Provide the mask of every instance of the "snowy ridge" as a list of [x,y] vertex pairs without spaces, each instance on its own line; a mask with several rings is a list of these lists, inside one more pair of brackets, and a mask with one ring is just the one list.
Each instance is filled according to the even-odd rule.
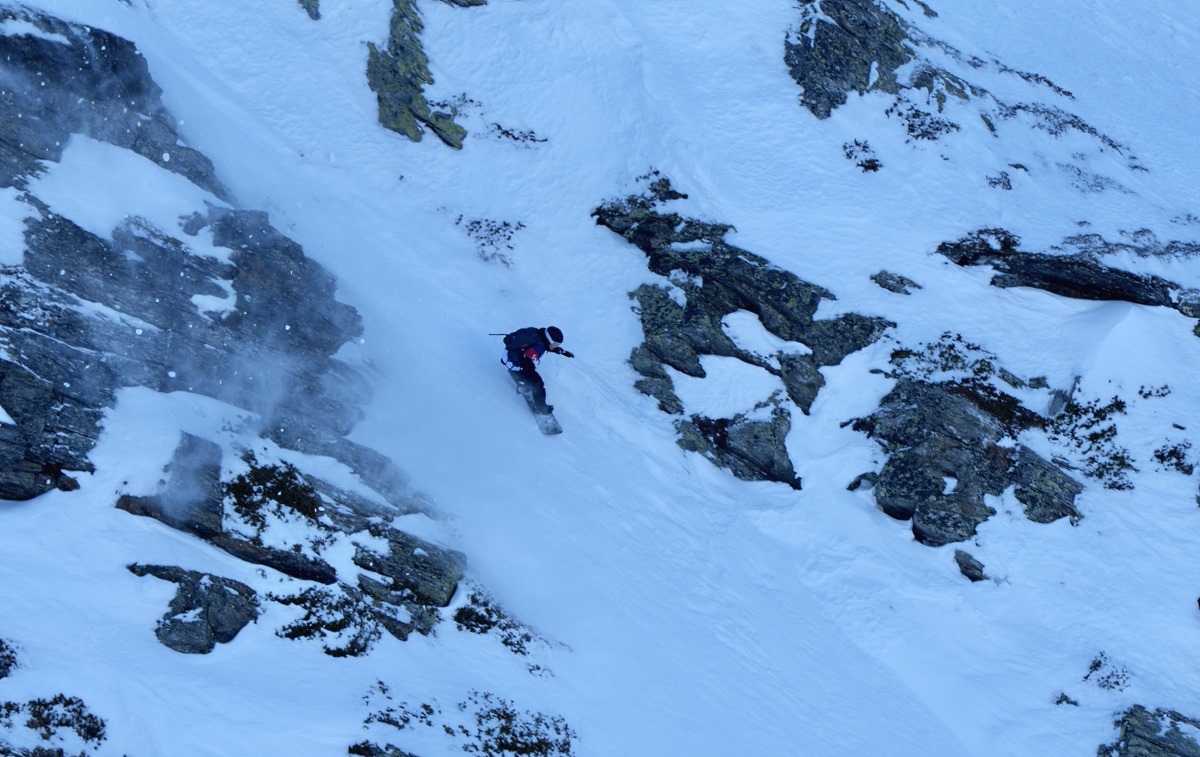
[[[56,213],[105,240],[133,214],[171,231],[206,203],[260,212],[336,278],[336,298],[361,314],[363,334],[336,352],[372,389],[348,440],[393,460],[422,506],[396,524],[431,545],[466,554],[466,575],[431,636],[383,637],[361,658],[324,655],[321,639],[283,639],[277,631],[303,618],[300,608],[265,600],[255,621],[205,655],[179,654],[154,636],[177,587],[126,567],[162,564],[235,580],[261,594],[293,594],[310,584],[240,559],[193,535],[113,507],[118,497],[156,492],[183,433],[221,442],[231,460],[247,448],[386,507],[344,463],[260,438],[255,412],[186,391],[121,391],[75,489],[0,506],[0,749],[141,755],[342,754],[364,742],[429,757],[487,743],[488,715],[513,714],[548,737],[544,755],[831,754],[963,755],[1088,754],[1119,739],[1113,722],[1129,711],[1182,733],[1177,752],[1194,747],[1200,676],[1187,663],[1196,645],[1200,535],[1193,433],[1200,428],[1196,321],[1182,308],[1069,298],[1029,286],[998,288],[992,266],[954,266],[937,248],[983,229],[1006,229],[1027,253],[1076,254],[1081,237],[1134,244],[1084,255],[1119,270],[1161,277],[1186,293],[1200,287],[1197,259],[1194,119],[1200,10],[1166,2],[990,3],[882,4],[928,37],[988,66],[968,71],[1001,100],[1065,99],[1051,87],[1000,70],[1028,71],[1071,93],[1068,109],[1123,149],[1077,130],[1055,135],[1018,116],[989,130],[976,100],[947,107],[960,127],[937,140],[912,140],[889,110],[894,93],[855,93],[822,120],[803,107],[783,49],[805,19],[796,5],[720,0],[686,10],[660,1],[492,2],[474,8],[417,0],[432,78],[424,97],[449,106],[468,133],[461,151],[384,130],[365,74],[368,46],[387,40],[391,2],[322,3],[318,20],[293,1],[219,8],[193,0],[31,1],[26,5],[133,41],[188,146],[210,161],[225,200],[142,155],[74,134],[57,160],[44,158],[28,189]],[[677,419],[639,391],[629,355],[647,338],[629,293],[651,284],[686,302],[689,278],[651,273],[642,252],[595,222],[597,207],[642,192],[648,171],[659,170],[682,193],[670,210],[730,228],[724,241],[827,291],[813,318],[868,317],[894,324],[877,340],[818,370],[823,382],[806,411],[787,401],[786,453],[804,487],[738,479],[678,445]],[[987,380],[1047,417],[1058,391],[1093,411],[1122,400],[1093,430],[1114,432],[1090,449],[1065,430],[1025,429],[1015,439],[1081,482],[1077,517],[1035,524],[1011,487],[983,499],[994,512],[969,541],[930,548],[880,509],[870,486],[847,487],[886,464],[888,452],[852,424],[873,414],[903,376],[896,358],[942,344],[956,334],[996,367]],[[720,331],[767,367],[709,354],[701,377],[669,374],[689,413],[747,412],[783,387],[770,362],[814,348],[781,339],[747,309],[721,319]],[[542,437],[498,363],[500,331],[554,322],[577,358],[546,357],[541,369],[565,434]],[[65,726],[44,739],[26,720],[58,694],[79,699],[104,725],[104,738]],[[17,266],[28,205],[15,189],[0,189],[0,262]],[[458,628],[473,594],[488,595],[504,618],[484,636]],[[365,530],[327,550],[339,574],[358,574],[357,547],[385,548]],[[307,550],[315,531],[282,517],[273,544]],[[1087,472],[1094,459],[1122,461],[1123,486]],[[958,549],[980,561],[986,580],[969,582],[954,559]],[[192,253],[215,262],[228,253],[201,230]],[[196,317],[221,318],[215,289]],[[524,655],[501,641],[529,634]],[[26,24],[6,23],[3,35],[31,34]],[[914,285],[883,287],[881,271]]]

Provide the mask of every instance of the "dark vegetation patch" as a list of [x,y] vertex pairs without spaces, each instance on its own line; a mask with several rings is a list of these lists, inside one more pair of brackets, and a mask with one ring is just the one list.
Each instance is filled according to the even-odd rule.
[[1127,668],[1114,663],[1105,652],[1101,651],[1093,659],[1089,665],[1088,672],[1083,677],[1083,681],[1092,683],[1102,689],[1110,691],[1124,691],[1130,683],[1131,675]]
[[991,176],[987,177],[987,182],[990,187],[1005,190],[1012,190],[1012,182],[1011,177],[1007,171],[1002,171],[996,176]]
[[[577,734],[562,717],[518,709],[513,702],[489,692],[472,691],[453,707],[444,709],[436,700],[413,705],[406,702],[394,703],[388,685],[379,680],[364,699],[373,710],[363,722],[368,727],[376,724],[389,726],[400,732],[422,728],[442,733],[448,742],[459,747],[463,752],[484,757],[508,757],[512,755],[529,755],[533,757],[571,757]],[[351,754],[368,755],[406,754],[390,743],[384,747],[365,741],[351,747]]]
[[899,100],[885,111],[885,115],[898,117],[905,125],[908,136],[907,142],[918,141],[935,141],[946,135],[960,130],[959,125],[951,121],[916,107],[902,100]]
[[[308,544],[318,553],[335,539],[337,529],[325,519],[325,502],[313,483],[309,480],[292,464],[285,462],[273,465],[260,464],[252,452],[246,452],[242,458],[249,469],[223,485],[225,500],[252,531],[251,542],[262,547],[264,534],[269,528],[269,516],[287,521],[297,516],[316,531]],[[300,552],[304,547],[298,543],[292,545],[293,551]]]
[[280,638],[319,640],[325,653],[333,657],[355,657],[367,654],[380,638],[383,626],[378,615],[363,600],[361,594],[348,587],[331,588],[310,587],[293,596],[268,594],[267,598],[282,605],[299,607],[304,610],[304,616],[275,631]]
[[1183,441],[1165,444],[1156,449],[1153,454],[1154,459],[1163,470],[1173,470],[1188,476],[1192,475],[1195,471],[1195,464],[1191,453],[1192,445],[1190,441],[1184,440]]
[[524,656],[530,654],[529,645],[535,641],[535,636],[530,630],[512,618],[488,596],[481,591],[477,590],[470,593],[467,603],[455,611],[453,618],[459,630],[482,635],[494,633],[498,636],[502,644],[516,654]]
[[462,215],[455,220],[456,225],[463,227],[475,244],[480,258],[486,262],[497,262],[507,267],[511,266],[513,262],[509,254],[514,248],[511,242],[516,233],[526,227],[522,222],[510,222],[505,220],[481,219],[467,220]]
[[1085,401],[1069,400],[1059,415],[1052,419],[1048,428],[1050,439],[1075,450],[1082,459],[1084,474],[1099,481],[1105,488],[1113,490],[1128,490],[1134,488],[1128,473],[1137,471],[1129,451],[1115,441],[1118,435],[1116,419],[1127,412],[1127,404],[1120,397],[1114,396],[1104,404],[1099,399]]
[[865,173],[878,171],[884,166],[877,157],[867,141],[856,139],[843,145],[843,153],[845,158],[854,162]]
[[256,527],[260,534],[266,526],[266,515],[271,512],[283,518],[289,513],[297,513],[316,524],[324,510],[323,501],[313,486],[292,464],[284,462],[278,465],[260,465],[252,452],[246,452],[242,459],[249,466],[249,470],[225,484],[226,495],[231,499],[233,508],[246,522]]
[[17,666],[17,656],[15,647],[12,643],[0,638],[0,679],[7,677]]
[[[91,712],[81,698],[58,693],[51,698],[37,698],[24,703],[6,701],[0,702],[0,728],[10,731],[19,726],[32,731],[43,741],[53,745],[66,744],[77,739],[93,746],[98,746],[107,738],[105,721]],[[48,749],[36,748],[29,754],[63,754],[62,749]],[[0,740],[0,754],[7,754],[4,743]]]
[[1009,431],[1015,433],[1025,429],[1044,427],[1045,420],[1042,416],[1025,408],[1017,398],[1001,389],[997,382],[1002,382],[1012,388],[1019,389],[1028,386],[1026,382],[999,366],[997,356],[978,344],[966,340],[960,333],[943,332],[939,340],[914,349],[902,348],[893,351],[890,360],[898,375],[922,381],[936,383],[953,392],[968,399],[984,411],[1001,422]]
[[501,124],[493,122],[490,126],[489,133],[498,138],[502,139],[525,146],[530,146],[548,141],[546,138],[540,137],[532,130],[511,129],[503,126]]

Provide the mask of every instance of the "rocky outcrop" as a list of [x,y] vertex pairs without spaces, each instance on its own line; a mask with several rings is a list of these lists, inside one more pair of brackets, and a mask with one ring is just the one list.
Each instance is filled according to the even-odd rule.
[[[464,574],[465,556],[403,532],[390,524],[397,515],[419,509],[402,502],[384,505],[305,474],[289,464],[264,464],[250,454],[243,455],[244,470],[237,476],[224,475],[223,452],[218,444],[185,433],[167,469],[163,494],[120,497],[116,506],[133,514],[149,517],[196,535],[240,559],[273,569],[293,579],[331,587],[327,590],[304,589],[297,596],[268,596],[270,600],[321,607],[310,612],[323,616],[336,612],[338,618],[355,618],[359,624],[383,628],[403,640],[414,632],[429,634],[439,618],[438,610],[449,605]],[[200,601],[182,591],[158,630],[161,642],[180,651],[209,651],[206,632],[193,613],[184,622],[168,621],[196,608],[178,609],[175,604]],[[321,556],[343,540],[361,573],[342,575]],[[173,571],[148,572],[166,580],[184,581]],[[371,645],[363,642],[345,646],[356,654],[365,653]],[[309,534],[300,541],[279,536],[276,532]],[[387,544],[386,551],[365,544]]]
[[[106,238],[85,230],[26,192],[33,215],[27,222],[24,268],[6,269],[0,279],[0,337],[7,348],[0,360],[0,404],[15,422],[0,425],[0,499],[28,499],[52,488],[73,486],[69,471],[90,471],[87,453],[95,442],[100,416],[122,386],[144,386],[160,391],[184,390],[211,396],[261,414],[265,433],[283,445],[348,461],[369,482],[382,488],[396,487],[400,478],[385,459],[346,440],[343,435],[358,419],[364,384],[330,356],[362,330],[357,312],[334,299],[334,279],[271,226],[265,213],[208,205],[169,230],[157,228],[143,219],[129,218]],[[0,184],[26,187],[26,177],[57,158],[71,133],[84,133],[138,151],[222,196],[206,159],[183,148],[141,57],[129,43],[95,29],[81,29],[23,11],[3,10],[50,36],[0,35],[13,54],[0,63],[13,81],[41,76],[45,86],[5,92],[21,117],[0,122],[0,149],[10,170]],[[40,124],[35,134],[27,132],[30,122]]]
[[[686,414],[665,366],[698,379],[706,375],[700,359],[705,355],[731,357],[780,377],[790,402],[806,413],[824,382],[818,368],[838,364],[845,356],[874,342],[892,324],[883,319],[850,313],[823,321],[814,317],[821,299],[836,299],[827,289],[804,281],[755,254],[724,241],[731,226],[682,217],[663,208],[664,204],[687,197],[673,189],[668,179],[651,174],[647,193],[607,203],[593,212],[597,221],[646,253],[649,268],[669,283],[641,286],[630,295],[636,300],[646,341],[631,354],[631,364],[641,376],[636,388],[658,400],[660,409],[671,414]],[[714,419],[695,415],[679,424],[682,446],[700,452],[744,479],[780,481],[796,488],[800,485],[783,444],[791,421],[777,398],[772,411],[751,408],[734,418]],[[800,345],[795,352],[781,351],[775,355],[757,355],[739,347],[723,328],[722,319],[738,311],[753,313],[767,331],[780,339]]]
[[881,271],[871,277],[871,279],[882,288],[897,294],[910,295],[912,289],[921,289],[922,287],[911,279],[901,275],[886,271]]
[[1200,744],[1195,737],[1200,730],[1200,720],[1192,719],[1172,710],[1158,709],[1152,712],[1141,705],[1135,705],[1122,715],[1116,723],[1119,733],[1117,741],[1099,748],[1098,757],[1200,757]]
[[[414,141],[420,141],[425,129],[429,129],[446,144],[460,150],[468,132],[455,122],[452,114],[434,110],[424,96],[424,87],[434,81],[420,39],[424,24],[415,0],[393,0],[389,39],[382,49],[368,42],[367,78],[369,86],[377,94],[379,121],[384,127],[404,135]],[[455,2],[459,5],[479,4],[474,2]]]
[[[132,238],[142,234],[133,221],[126,239],[100,240],[53,213],[34,196],[22,195],[36,215],[28,222],[26,268],[0,271],[0,342],[5,348],[0,359],[0,404],[13,422],[0,425],[0,499],[28,499],[55,487],[68,489],[76,485],[67,471],[91,471],[87,453],[95,441],[101,409],[111,404],[116,387],[146,383],[154,373],[141,363],[139,348],[154,339],[139,321],[153,297],[131,298],[131,282],[147,270],[131,261],[142,249]],[[131,150],[225,199],[226,193],[213,174],[211,161],[184,143],[139,52],[127,41],[99,29],[76,26],[20,8],[2,7],[0,21],[14,31],[0,35],[0,186],[27,189],[29,177],[42,172],[46,163],[60,160],[71,135],[81,134]],[[212,293],[213,285],[186,293],[177,278],[191,271],[195,282],[205,273],[191,268],[177,251],[168,254],[177,270],[159,270],[161,293],[179,292],[191,312],[196,310],[186,296]],[[127,319],[84,316],[82,302],[104,304],[104,312],[131,310]],[[96,296],[99,287],[109,287],[106,295]]]
[[[279,443],[343,450],[346,457],[360,457],[363,469],[379,465],[341,438],[359,417],[360,384],[330,357],[344,342],[360,333],[358,313],[333,298],[334,280],[266,222],[266,214],[213,207],[193,221],[208,229],[214,244],[228,250],[228,262],[190,254],[186,243],[135,219],[114,230],[110,240],[91,233],[29,199],[39,213],[27,222],[25,268],[9,270],[0,281],[5,303],[0,309],[0,336],[9,348],[0,361],[0,402],[16,423],[0,427],[0,498],[25,500],[55,486],[69,485],[62,472],[91,470],[85,454],[95,442],[101,410],[112,405],[117,388],[142,385],[158,391],[184,390],[213,397],[260,414]],[[221,312],[200,310],[195,302],[202,297],[217,302]],[[82,303],[107,316],[88,316]]]
[[[425,510],[388,459],[346,439],[367,394],[364,381],[333,356],[363,330],[358,312],[335,298],[335,279],[271,224],[266,213],[230,207],[206,157],[185,147],[142,58],[130,43],[100,30],[74,26],[24,10],[3,8],[0,21],[9,21],[0,37],[0,96],[8,107],[0,117],[0,187],[17,186],[28,209],[23,262],[0,273],[0,500],[18,500],[77,485],[71,473],[92,471],[89,455],[99,436],[101,421],[126,387],[204,395],[245,411],[245,427],[211,439],[184,432],[156,490],[118,493],[116,507],[190,533],[241,559],[280,572],[286,583],[303,582],[309,597],[328,597],[402,638],[411,632],[429,633],[455,591],[466,562],[461,555],[404,533],[392,524],[397,516]],[[85,228],[38,197],[30,178],[62,158],[63,146],[77,133],[137,152],[209,191],[211,200],[173,223],[128,216],[113,229]],[[171,566],[134,566],[134,572],[176,582],[181,588],[157,631],[162,642],[183,652],[207,652],[256,616],[254,592],[236,582]],[[331,459],[356,481],[354,494],[277,459],[258,461],[248,448],[279,449]],[[324,552],[342,541],[363,574],[340,575]]]
[[[979,140],[1004,139],[1010,131],[1016,137],[1002,142],[1010,154],[992,175],[983,175],[980,182],[1002,190],[1013,189],[1011,171],[1030,172],[1041,160],[1028,149],[1030,130],[1058,137],[1073,133],[1092,143],[1095,153],[1118,153],[1129,169],[1145,170],[1127,148],[1060,105],[1075,96],[1040,74],[1019,70],[1001,61],[968,54],[918,28],[924,19],[938,15],[924,2],[885,3],[881,0],[802,0],[797,4],[800,17],[796,27],[785,38],[784,61],[801,90],[800,103],[818,118],[827,118],[853,94],[881,93],[890,96],[881,99],[883,114],[904,129],[907,144],[940,141],[964,131]],[[1121,187],[1119,179],[1094,173],[1081,151],[1069,161],[1052,166],[1080,192],[1100,192]],[[971,80],[980,78],[980,70],[992,77],[1020,77],[1028,86],[1021,100],[1002,100]],[[863,139],[846,144],[845,156],[870,173],[884,167]],[[1020,87],[1005,89],[1020,93]]]
[[1135,273],[1106,265],[1100,260],[1104,254],[1131,253],[1142,258],[1197,254],[1187,243],[1158,244],[1156,240],[1146,240],[1142,243],[1110,243],[1094,238],[1075,238],[1064,241],[1064,252],[1052,254],[1020,250],[1020,238],[1004,229],[987,228],[978,230],[956,241],[939,244],[938,252],[959,266],[989,265],[997,272],[990,283],[998,287],[1032,287],[1065,297],[1102,301],[1123,301],[1141,305],[1164,307],[1178,310],[1187,317],[1200,318],[1200,295],[1173,282],[1154,275]]
[[319,0],[298,0],[299,3],[312,20],[319,20],[321,17],[319,7]]
[[985,573],[984,565],[977,559],[965,551],[961,550],[955,550],[954,557],[961,574],[973,582],[978,582],[988,579]]
[[731,419],[713,419],[695,415],[688,421],[680,421],[677,425],[680,436],[679,443],[684,449],[699,453],[718,465],[727,468],[740,479],[778,481],[799,490],[801,482],[786,451],[786,437],[791,427],[791,415],[786,409],[776,406],[771,410],[768,420],[753,420],[746,414],[740,414]]
[[260,414],[268,433],[282,444],[343,458],[379,484],[394,483],[395,475],[380,457],[347,442],[343,436],[358,418],[363,385],[330,356],[362,330],[357,312],[334,298],[334,279],[270,224],[265,213],[208,204],[172,228],[157,228],[147,220],[131,216],[105,237],[81,227],[29,192],[28,178],[58,159],[72,134],[83,134],[133,151],[211,191],[214,201],[225,196],[205,157],[184,145],[142,58],[130,43],[98,29],[78,27],[22,9],[2,8],[0,15],[17,32],[0,35],[0,65],[6,82],[36,85],[0,89],[7,107],[0,119],[0,184],[27,190],[18,198],[29,205],[23,266],[0,271],[0,404],[13,422],[0,424],[0,499],[28,499],[53,488],[72,488],[71,471],[91,471],[87,453],[96,441],[101,416],[121,387],[142,386],[164,392],[183,390],[213,397]]
[[785,61],[793,77],[802,88],[801,103],[819,118],[827,118],[835,108],[845,103],[849,92],[864,92],[873,89],[896,94],[901,87],[896,71],[915,57],[908,39],[907,26],[895,13],[880,7],[872,0],[823,0],[819,3],[806,0],[800,4],[803,16],[800,26],[785,42]]
[[[986,495],[999,496],[1010,487],[1032,521],[1047,523],[1064,517],[1076,520],[1082,517],[1073,503],[1083,487],[1059,468],[1015,440],[1023,430],[1042,427],[1046,420],[997,387],[997,380],[1018,380],[996,369],[990,355],[971,360],[970,346],[948,336],[940,344],[929,346],[925,352],[896,351],[892,363],[897,366],[896,383],[871,416],[854,422],[854,427],[875,439],[889,455],[881,470],[871,478],[877,505],[891,517],[911,522],[915,539],[932,546],[964,541],[974,536],[978,526],[996,512],[986,501]],[[930,380],[934,374],[943,374],[954,367],[964,374],[943,380]],[[932,366],[926,362],[935,355],[940,362]]]
[[[25,178],[40,171],[39,161],[58,161],[71,134],[81,134],[130,150],[212,192],[217,198],[228,199],[226,192],[214,176],[212,162],[187,145],[177,131],[176,122],[161,102],[161,91],[151,78],[145,60],[129,41],[99,29],[74,25],[20,7],[0,6],[0,26],[13,23],[15,32],[0,34],[0,185],[25,187]],[[24,23],[35,29],[37,33],[19,32]]]
[[258,603],[256,593],[247,585],[230,579],[171,566],[133,564],[127,567],[137,576],[151,576],[177,584],[178,588],[166,612],[155,630],[156,637],[166,646],[182,653],[207,654],[218,643],[229,643],[249,623],[258,617]]
[[[377,526],[371,530],[373,535],[386,541],[388,548],[386,553],[359,546],[353,558],[355,565],[389,579],[388,585],[370,578],[369,585],[377,591],[368,591],[373,597],[383,600],[379,587],[387,590],[388,600],[395,604],[397,596],[403,602],[426,606],[446,607],[455,594],[465,562],[461,554],[436,547],[428,542],[396,530]],[[360,586],[366,577],[360,575]]]

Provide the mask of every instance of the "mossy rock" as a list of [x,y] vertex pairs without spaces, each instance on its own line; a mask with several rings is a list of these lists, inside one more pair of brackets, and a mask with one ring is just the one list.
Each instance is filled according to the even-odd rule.
[[368,42],[367,78],[369,86],[377,95],[379,121],[384,127],[406,136],[413,141],[420,141],[426,128],[432,131],[446,144],[460,150],[467,135],[466,129],[456,123],[452,114],[433,110],[424,96],[424,87],[434,82],[420,38],[424,25],[414,0],[394,0],[389,39],[384,50]]

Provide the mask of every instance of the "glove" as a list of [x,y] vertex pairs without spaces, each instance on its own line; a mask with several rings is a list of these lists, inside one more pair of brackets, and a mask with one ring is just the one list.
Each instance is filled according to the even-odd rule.
[[568,358],[572,358],[575,356],[571,352],[564,350],[560,348],[557,352],[560,355]]

